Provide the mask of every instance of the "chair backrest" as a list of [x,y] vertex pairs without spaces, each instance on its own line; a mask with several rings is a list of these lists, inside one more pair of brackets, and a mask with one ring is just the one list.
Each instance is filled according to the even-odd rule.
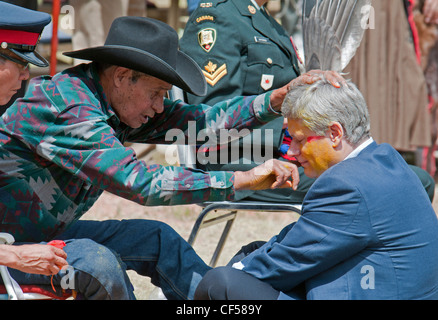
[[[196,146],[192,145],[178,145],[177,147],[178,155],[180,166],[189,168],[196,169]],[[169,93],[169,98],[172,100],[178,100],[185,101],[184,91],[178,87],[173,86]]]
[[[23,293],[20,287],[10,275],[8,270],[6,266],[0,264],[0,273],[7,295],[6,299],[13,300],[23,300],[24,298]],[[15,239],[11,234],[5,233],[0,233],[0,244],[10,245],[14,243]]]
[[180,166],[188,168],[196,169],[196,146],[188,145],[178,145],[177,147],[178,155]]

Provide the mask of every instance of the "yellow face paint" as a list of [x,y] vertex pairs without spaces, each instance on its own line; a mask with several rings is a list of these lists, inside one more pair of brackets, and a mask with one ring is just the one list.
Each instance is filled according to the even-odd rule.
[[292,141],[289,150],[289,155],[294,156],[297,160],[303,166],[304,172],[308,177],[315,178],[319,176],[330,167],[337,162],[337,155],[333,147],[332,142],[329,137],[323,136],[319,136],[305,126],[302,120],[298,120],[288,119],[288,128],[289,132],[292,137]]

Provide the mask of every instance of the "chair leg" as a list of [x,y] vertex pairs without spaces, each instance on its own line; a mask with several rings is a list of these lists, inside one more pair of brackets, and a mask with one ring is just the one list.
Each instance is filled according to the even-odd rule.
[[0,266],[0,274],[7,292],[8,298],[8,300],[20,300],[18,295],[16,294],[15,289],[12,282],[12,279],[6,267],[4,266]]
[[205,220],[208,214],[212,210],[205,210],[200,213],[200,214],[195,222],[188,240],[188,243],[192,246],[195,241],[200,229],[213,225],[230,220],[234,220],[236,215],[237,211],[232,211],[210,219],[206,220]]
[[[6,266],[0,265],[0,275],[2,279],[8,295],[8,300],[22,300],[24,299],[22,290],[12,277],[10,275],[8,270]],[[14,237],[10,234],[6,233],[0,233],[0,244],[5,244],[12,245],[15,241]]]
[[[233,219],[228,220],[225,226],[220,239],[214,252],[211,260],[209,265],[212,267],[216,267],[217,261],[222,252],[223,248],[228,237],[230,231],[235,219],[235,215]],[[234,211],[235,214],[238,211]]]
[[[188,242],[192,247],[200,230],[200,229],[208,227],[219,223],[226,222],[220,238],[212,257],[210,262],[210,266],[215,266],[220,255],[222,251],[232,226],[237,214],[237,210],[232,210],[234,211],[224,213],[216,217],[210,219],[206,219],[208,215],[212,210],[207,207],[201,212],[196,221],[189,237]],[[216,212],[218,210],[213,210]]]
[[[200,229],[222,222],[226,222],[222,233],[211,260],[210,262],[210,266],[216,266],[217,261],[222,251],[238,211],[242,210],[269,211],[282,212],[289,211],[300,214],[301,212],[301,205],[283,204],[276,204],[260,202],[248,203],[230,202],[214,202],[207,205],[201,212],[195,222],[188,240],[188,243],[193,246]],[[228,211],[213,218],[207,219],[208,214],[212,211],[216,212],[224,210]]]

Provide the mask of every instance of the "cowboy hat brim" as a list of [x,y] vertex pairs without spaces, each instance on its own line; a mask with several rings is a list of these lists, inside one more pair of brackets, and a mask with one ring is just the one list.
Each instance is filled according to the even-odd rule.
[[207,85],[203,73],[197,64],[187,55],[179,50],[177,53],[176,67],[174,68],[158,57],[145,51],[136,48],[118,45],[103,45],[105,46],[94,47],[75,51],[65,52],[63,54],[73,58],[107,63],[139,71],[167,82],[178,87],[187,92],[200,96],[205,96],[207,92]]

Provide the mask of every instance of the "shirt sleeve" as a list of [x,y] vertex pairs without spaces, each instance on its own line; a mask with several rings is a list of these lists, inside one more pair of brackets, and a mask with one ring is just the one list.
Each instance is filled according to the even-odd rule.
[[[234,174],[230,172],[207,172],[174,166],[148,165],[143,161],[138,159],[133,149],[125,147],[119,138],[124,134],[117,133],[109,124],[110,120],[95,105],[73,105],[60,112],[51,125],[46,127],[42,139],[36,148],[39,154],[67,172],[96,187],[144,205],[172,205],[212,201],[231,200],[234,196]],[[137,130],[126,130],[133,141],[149,143],[170,142],[166,140],[166,133],[176,128],[188,136],[190,120],[196,124],[195,136],[202,130],[208,130],[218,135],[221,129],[252,127],[260,125],[264,122],[276,117],[269,109],[270,94],[252,97],[239,97],[211,106],[203,105],[193,106],[178,102],[165,101],[165,112],[154,118],[150,125]]]
[[107,191],[144,205],[167,205],[193,203],[209,200],[226,200],[232,198],[234,193],[233,182],[233,174],[229,172],[222,172],[208,173],[198,170],[192,170],[180,167],[153,165],[149,165],[137,158],[133,149],[125,147],[117,137],[112,127],[103,119],[93,106],[82,105],[73,107],[60,114],[52,125],[47,127],[43,138],[38,147],[37,152],[43,157],[51,161],[68,174],[75,175],[85,182]]
[[327,187],[327,178],[321,183],[315,182],[303,205],[303,214],[295,224],[287,227],[278,235],[274,237],[265,245],[242,260],[240,266],[242,270],[272,285],[275,289],[285,292],[289,291],[299,284],[343,261],[356,254],[367,246],[370,240],[370,225],[360,194],[354,186],[348,185],[338,177],[331,176],[329,180],[331,188]]
[[202,144],[209,138],[214,137],[219,140],[222,134],[223,138],[232,128],[236,134],[232,139],[239,138],[237,134],[248,133],[253,129],[260,127],[267,123],[279,117],[279,115],[271,110],[270,105],[270,98],[272,91],[258,96],[252,96],[244,97],[240,96],[220,102],[210,106],[205,104],[194,105],[185,103],[179,100],[173,101],[166,99],[164,101],[164,112],[157,115],[143,127],[134,130],[130,130],[126,140],[132,142],[144,142],[160,144],[170,144],[175,142],[179,144]]

